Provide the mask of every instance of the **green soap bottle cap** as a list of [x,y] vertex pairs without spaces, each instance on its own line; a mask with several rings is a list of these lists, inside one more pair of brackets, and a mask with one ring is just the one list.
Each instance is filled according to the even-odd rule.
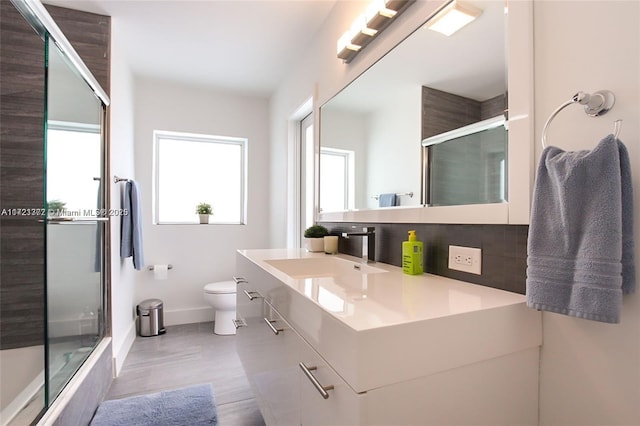
[[416,231],[414,230],[409,230],[408,233],[409,234],[408,241],[416,241]]

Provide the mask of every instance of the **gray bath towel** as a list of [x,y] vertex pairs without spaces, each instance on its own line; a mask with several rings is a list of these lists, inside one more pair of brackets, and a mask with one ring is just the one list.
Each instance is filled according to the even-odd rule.
[[537,171],[528,239],[527,303],[529,307],[602,322],[619,323],[623,295],[635,291],[632,195],[630,164],[626,147],[610,134],[591,151],[566,152],[556,147],[548,147],[543,151]]
[[121,221],[121,251],[120,249],[121,258],[125,258],[133,256],[133,262],[135,270],[141,270],[144,266],[143,246],[142,237],[142,223],[140,205],[138,184],[134,181],[128,181],[125,188],[122,207],[128,210],[128,214],[122,216]]
[[398,203],[398,196],[394,193],[385,193],[379,195],[378,198],[379,203],[379,207],[388,207],[400,205]]

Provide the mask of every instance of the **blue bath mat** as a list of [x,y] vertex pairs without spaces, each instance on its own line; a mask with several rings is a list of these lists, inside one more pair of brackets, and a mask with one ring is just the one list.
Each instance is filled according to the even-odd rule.
[[212,384],[204,384],[179,389],[121,399],[103,401],[99,406],[90,424],[92,426],[181,426],[188,425],[192,426],[217,425],[218,421]]

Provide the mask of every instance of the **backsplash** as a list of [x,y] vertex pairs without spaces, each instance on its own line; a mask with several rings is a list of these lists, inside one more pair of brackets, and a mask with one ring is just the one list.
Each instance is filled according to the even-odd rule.
[[[334,235],[338,235],[342,232],[360,230],[366,226],[374,226],[376,237],[376,261],[401,266],[401,243],[407,240],[408,230],[415,229],[419,240],[423,242],[425,255],[424,268],[425,272],[521,294],[525,294],[526,267],[527,225],[462,225],[440,224],[372,223],[321,222]],[[464,246],[482,249],[482,275],[477,275],[448,269],[448,245]],[[339,252],[360,257],[362,238],[339,238]]]

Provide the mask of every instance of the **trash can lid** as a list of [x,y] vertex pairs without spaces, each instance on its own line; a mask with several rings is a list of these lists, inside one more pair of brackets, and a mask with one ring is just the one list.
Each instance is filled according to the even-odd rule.
[[163,304],[162,300],[158,299],[148,299],[143,301],[137,306],[141,309],[154,309],[159,308],[163,306]]

